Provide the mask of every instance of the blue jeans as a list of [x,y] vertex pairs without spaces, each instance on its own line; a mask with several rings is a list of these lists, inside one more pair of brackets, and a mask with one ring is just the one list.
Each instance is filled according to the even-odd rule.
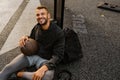
[[31,66],[35,65],[37,69],[42,66],[42,62],[43,64],[46,60],[47,62],[47,60],[40,57],[41,56],[34,55],[32,56],[27,56],[28,62],[29,62],[29,66]]

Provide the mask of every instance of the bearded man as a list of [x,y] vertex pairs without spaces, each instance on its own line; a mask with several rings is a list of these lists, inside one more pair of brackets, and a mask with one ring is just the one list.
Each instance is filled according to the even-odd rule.
[[[52,80],[54,76],[54,70],[57,64],[61,63],[60,62],[63,58],[64,54],[65,38],[63,30],[57,25],[52,21],[50,20],[51,18],[50,14],[47,8],[43,6],[38,6],[36,9],[36,18],[38,23],[35,25],[31,31],[31,32],[30,36],[24,36],[20,39],[19,44],[20,47],[23,47],[25,45],[25,41],[29,38],[35,39],[38,43],[39,44],[40,44],[38,52],[34,55],[30,56],[25,56],[27,55],[21,54],[19,55],[15,58],[8,64],[4,67],[0,73],[0,80],[8,80],[8,79],[12,74],[17,72],[17,76],[25,78],[29,80]],[[34,66],[34,64],[37,70],[34,72],[24,72],[26,71],[18,72],[24,68],[32,66]]]

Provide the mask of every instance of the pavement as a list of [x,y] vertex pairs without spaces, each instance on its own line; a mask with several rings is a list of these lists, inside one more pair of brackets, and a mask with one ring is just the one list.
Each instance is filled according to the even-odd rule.
[[[65,8],[64,19],[64,23],[63,27],[69,27],[74,29],[78,34],[79,38],[82,48],[84,58],[70,64],[63,65],[59,65],[59,70],[64,69],[69,69],[76,77],[77,78],[72,80],[120,80],[120,13],[115,12],[101,9],[97,8],[97,4],[102,1],[100,0],[72,0],[65,0]],[[23,0],[23,3],[22,1],[16,6],[18,7],[11,8],[15,10],[13,11],[9,14],[9,21],[7,16],[4,17],[7,17],[6,19],[2,18],[4,21],[0,20],[0,26],[5,20],[7,22],[3,24],[2,25],[7,28],[4,28],[0,29],[1,30],[0,35],[0,70],[16,56],[20,53],[19,49],[17,46],[17,42],[20,36],[24,35],[29,35],[29,33],[31,29],[35,23],[34,18],[35,18],[34,14],[34,10],[38,4],[39,6],[40,2],[41,4],[47,6],[51,12],[53,18],[54,6],[54,0],[50,1],[46,0]],[[101,0],[112,4],[116,4],[118,5],[120,4],[120,0]],[[14,19],[15,15],[16,15],[18,19]],[[17,0],[14,0],[15,3],[17,3]],[[0,16],[2,11],[3,10],[0,10]],[[20,11],[20,12],[17,12],[17,10]],[[13,22],[10,20],[13,19]],[[19,15],[15,14],[19,13]],[[11,27],[10,25],[12,25],[12,29]]]

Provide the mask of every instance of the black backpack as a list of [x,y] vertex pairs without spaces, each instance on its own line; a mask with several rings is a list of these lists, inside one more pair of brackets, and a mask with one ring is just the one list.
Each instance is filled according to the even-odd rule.
[[[74,30],[69,28],[65,28],[64,30],[65,36],[65,45],[64,58],[62,62],[63,63],[67,64],[68,63],[75,61],[83,57],[81,43],[80,45],[79,39],[77,34]],[[77,76],[76,76],[71,73],[72,72],[66,69],[64,69],[59,71],[58,72],[54,80],[77,80]],[[73,79],[74,78],[76,79]]]
[[68,63],[74,61],[83,57],[82,50],[82,48],[77,34],[74,30],[69,28],[65,28],[64,30],[65,36],[65,47],[64,58],[62,62],[64,63]]

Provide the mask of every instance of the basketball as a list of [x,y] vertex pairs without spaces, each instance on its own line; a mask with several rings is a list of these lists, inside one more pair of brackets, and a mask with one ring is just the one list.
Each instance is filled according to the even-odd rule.
[[20,49],[23,54],[28,56],[35,55],[33,54],[37,53],[38,49],[38,45],[37,41],[31,38],[29,38],[29,39],[25,41],[25,45],[22,47]]

